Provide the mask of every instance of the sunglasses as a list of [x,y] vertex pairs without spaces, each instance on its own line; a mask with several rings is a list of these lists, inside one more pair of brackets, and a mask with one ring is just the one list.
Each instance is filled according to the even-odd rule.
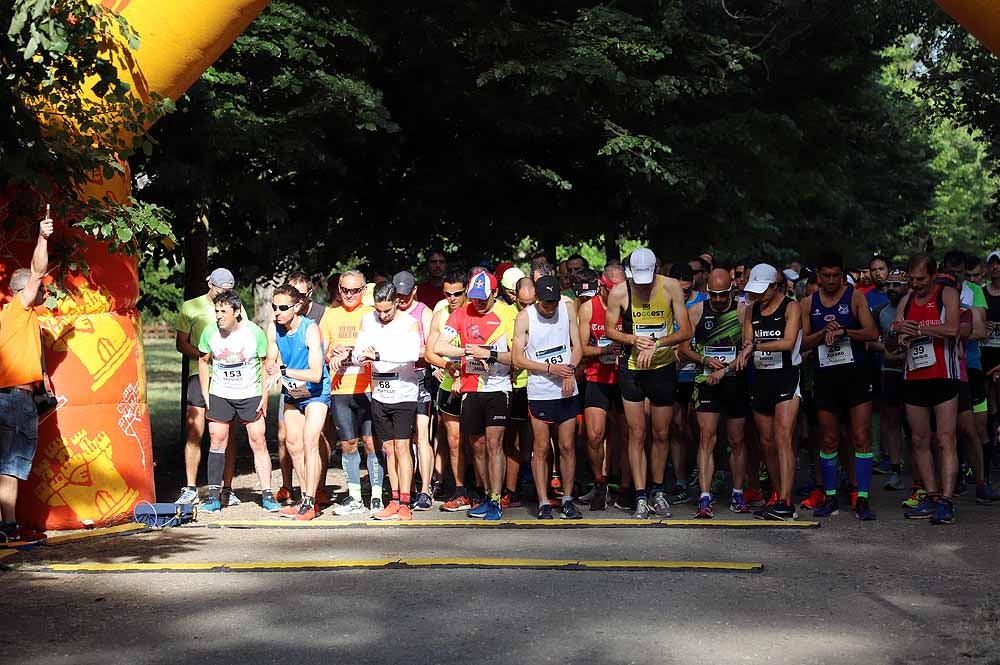
[[288,304],[278,305],[271,302],[272,311],[280,311],[284,312],[296,306],[293,304]]
[[886,281],[885,284],[886,287],[901,287],[906,286],[907,282],[897,281]]
[[732,290],[732,286],[728,289],[716,291],[714,290],[708,290],[709,297],[721,297],[728,296]]
[[340,287],[340,292],[345,295],[357,295],[361,293],[364,289],[364,287],[352,288],[348,288]]
[[448,291],[444,291],[445,297],[456,298],[462,296],[465,292],[465,290],[460,290],[452,292]]

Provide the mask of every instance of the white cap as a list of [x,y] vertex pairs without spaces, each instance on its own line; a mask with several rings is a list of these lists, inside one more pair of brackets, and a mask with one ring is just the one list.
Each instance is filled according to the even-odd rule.
[[783,276],[789,281],[794,282],[799,279],[799,273],[791,268],[787,268],[782,271]]
[[778,271],[772,266],[768,264],[757,264],[751,271],[748,282],[744,290],[751,293],[758,294],[765,292],[768,287],[777,282]]
[[856,282],[854,278],[850,274],[846,274],[846,281],[849,286],[855,286]]
[[637,284],[645,285],[653,282],[655,273],[656,263],[656,258],[653,252],[647,248],[638,248],[632,252],[629,261],[629,265],[632,275],[632,280]]
[[993,250],[988,254],[987,259],[987,263],[994,259],[1000,261],[1000,250]]

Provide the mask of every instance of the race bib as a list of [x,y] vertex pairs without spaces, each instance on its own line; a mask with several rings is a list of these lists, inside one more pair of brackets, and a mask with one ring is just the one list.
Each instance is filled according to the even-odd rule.
[[602,354],[598,357],[599,363],[612,365],[616,364],[620,349],[619,345],[613,342],[605,336],[602,335],[598,340],[597,346],[603,350]]
[[372,373],[372,384],[375,394],[379,397],[385,400],[392,400],[396,398],[399,381],[399,373]]
[[216,367],[214,374],[214,380],[223,387],[236,390],[250,387],[250,385],[255,378],[251,376],[250,368],[247,363],[240,363],[231,365],[220,365]]
[[933,343],[930,337],[921,337],[910,340],[909,350],[907,354],[907,369],[913,371],[933,366],[936,362],[936,355]]
[[565,345],[560,346],[534,352],[536,361],[554,364],[566,364],[570,358]]
[[850,364],[854,362],[853,350],[850,341],[846,337],[829,345],[825,344],[821,344],[818,348],[818,358],[820,367],[829,367]]
[[465,356],[463,360],[464,370],[466,374],[475,375],[486,375],[489,371],[489,366],[486,360],[475,358],[471,356]]
[[288,395],[294,399],[301,399],[310,397],[311,395],[307,382],[290,378],[286,376],[282,376],[281,381],[284,389]]
[[779,369],[783,368],[783,352],[754,351],[754,365],[756,369],[762,370]]
[[684,362],[683,364],[679,364],[677,368],[678,373],[683,372],[696,372],[697,368],[697,364],[694,362]]
[[661,338],[667,335],[666,322],[655,324],[634,324],[634,333],[638,336],[645,336],[657,339]]
[[[706,359],[713,358],[724,364],[728,365],[734,362],[736,357],[736,348],[731,346],[727,347],[717,347],[704,347],[704,354]],[[704,374],[709,375],[714,371],[707,364],[704,369]]]
[[1000,323],[995,323],[995,328],[988,332],[986,338],[981,341],[981,346],[996,348],[1000,347]]

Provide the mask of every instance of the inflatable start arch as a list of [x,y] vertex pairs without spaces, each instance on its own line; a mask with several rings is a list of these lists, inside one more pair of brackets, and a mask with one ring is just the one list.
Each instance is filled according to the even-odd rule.
[[[60,405],[39,424],[39,448],[29,482],[23,484],[18,505],[21,519],[34,528],[61,529],[112,523],[129,515],[137,502],[155,500],[140,316],[135,308],[138,297],[138,276],[134,259],[109,253],[104,244],[84,238],[83,253],[90,267],[90,276],[76,275],[69,279],[68,293],[55,310],[41,315],[45,359]],[[268,0],[103,0],[102,5],[124,16],[141,37],[143,46],[134,53],[131,65],[122,64],[123,79],[132,78],[134,90],[147,97],[151,91],[176,100],[233,41],[267,4]],[[939,4],[996,54],[1000,48],[1000,3],[995,0],[939,0]],[[39,217],[16,219],[12,231],[0,238],[0,280],[5,285],[12,270],[29,264]],[[84,186],[82,196],[109,197],[118,202],[127,202],[130,186],[127,175],[109,181],[97,176]],[[0,223],[6,222],[18,191],[0,192]],[[74,232],[57,223],[57,235]]]

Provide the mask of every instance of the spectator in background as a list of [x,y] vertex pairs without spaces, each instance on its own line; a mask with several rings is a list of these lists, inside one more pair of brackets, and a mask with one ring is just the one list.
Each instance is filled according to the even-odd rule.
[[706,290],[709,273],[711,272],[711,264],[705,259],[700,256],[687,261],[693,276],[692,283],[693,290],[705,294]]
[[444,299],[443,284],[443,277],[448,268],[447,257],[441,249],[433,249],[428,252],[425,269],[428,276],[427,281],[417,285],[416,300],[433,309],[438,302]]

